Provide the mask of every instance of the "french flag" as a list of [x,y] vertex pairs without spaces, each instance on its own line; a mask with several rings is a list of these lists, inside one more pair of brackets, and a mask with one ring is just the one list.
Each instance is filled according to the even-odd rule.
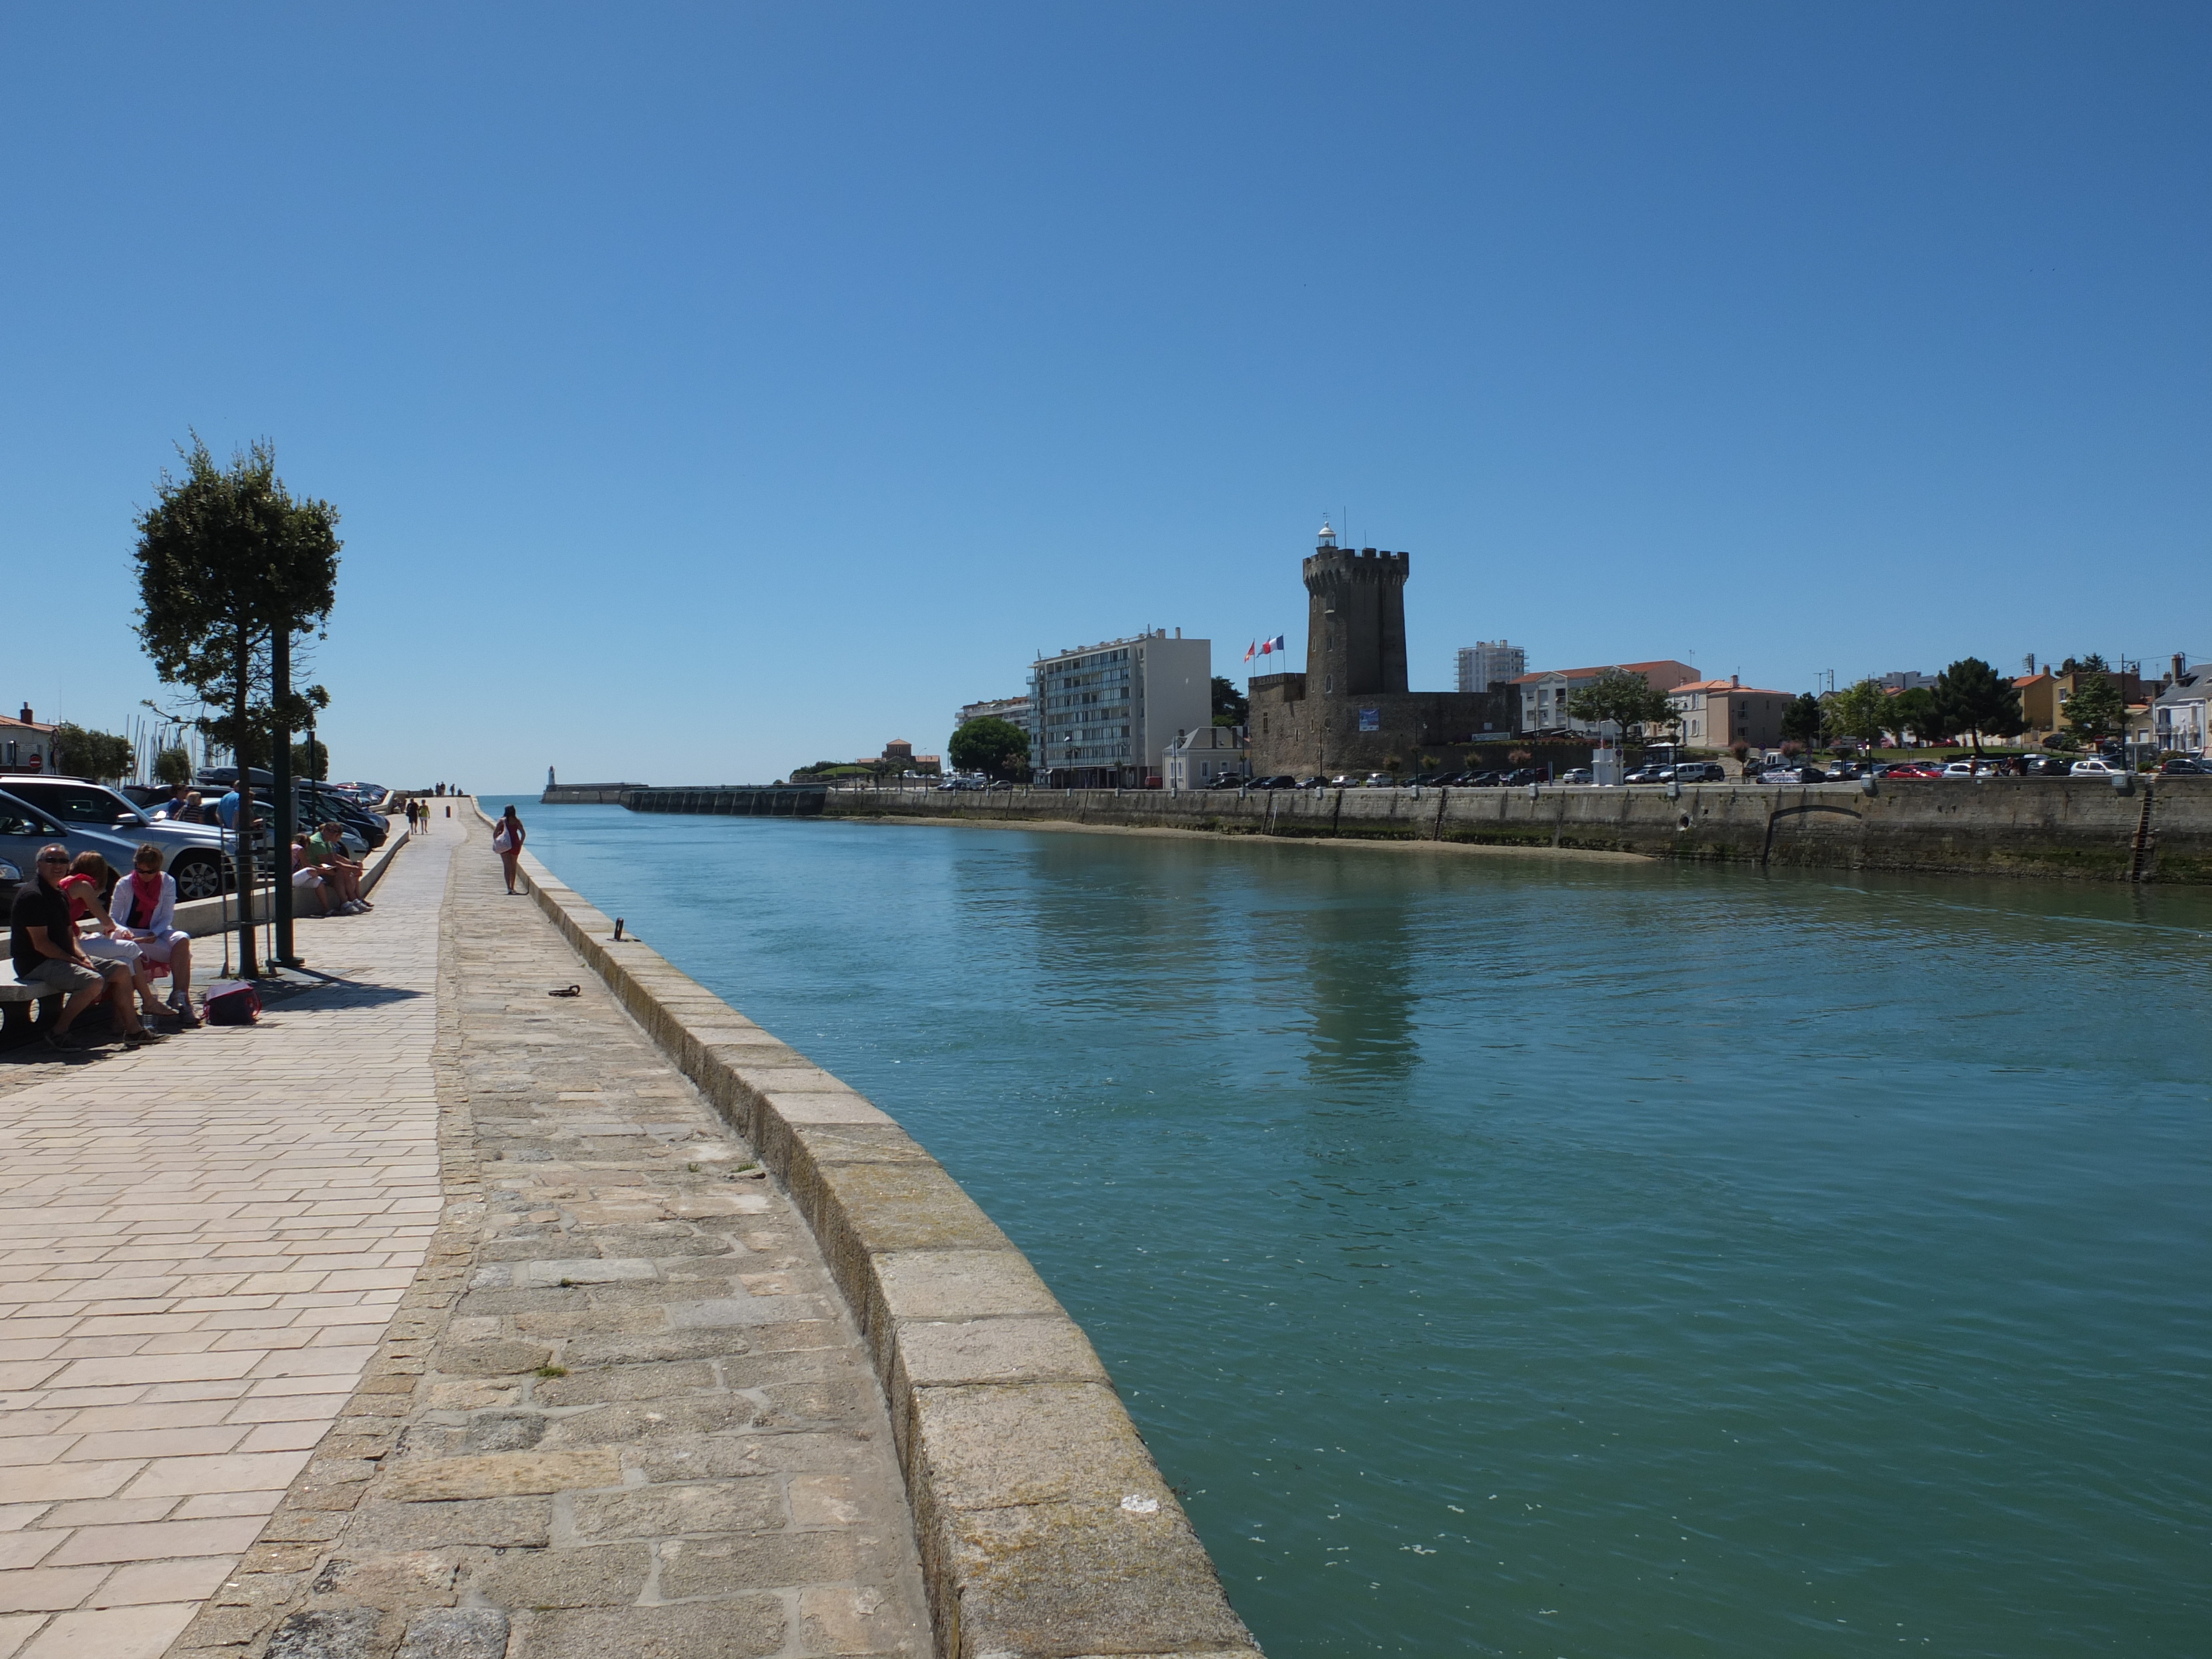
[[1286,650],[1284,635],[1279,635],[1271,639],[1260,641],[1259,653],[1262,656]]

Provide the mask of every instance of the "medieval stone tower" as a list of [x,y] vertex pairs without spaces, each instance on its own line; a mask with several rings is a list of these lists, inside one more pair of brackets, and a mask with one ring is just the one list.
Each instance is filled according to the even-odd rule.
[[1316,551],[1304,561],[1304,579],[1310,595],[1307,694],[1333,696],[1406,693],[1408,686],[1403,594],[1408,572],[1407,553],[1338,548],[1334,534],[1325,526]]

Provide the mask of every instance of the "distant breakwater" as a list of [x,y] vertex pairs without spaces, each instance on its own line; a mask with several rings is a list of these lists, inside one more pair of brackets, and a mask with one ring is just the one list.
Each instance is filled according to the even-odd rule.
[[1532,850],[1601,851],[1713,862],[2193,884],[2212,883],[2212,786],[2196,780],[2142,780],[2124,793],[2106,779],[1991,779],[1984,782],[1884,779],[1869,792],[1859,785],[1661,787],[1424,788],[1172,793],[1153,791],[1018,789],[995,792],[805,787],[629,788],[618,803],[641,811],[1009,823],[1062,823],[1104,829],[1165,829],[1216,834],[1435,843]]

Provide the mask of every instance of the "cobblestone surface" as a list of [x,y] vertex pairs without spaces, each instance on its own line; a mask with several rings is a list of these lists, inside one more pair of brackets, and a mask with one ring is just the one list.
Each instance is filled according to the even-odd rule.
[[260,1537],[170,1651],[286,1659],[553,1659],[565,1656],[928,1655],[932,1645],[910,1517],[881,1395],[811,1235],[782,1193],[606,993],[527,898],[505,896],[481,827],[455,817],[456,856],[444,908],[434,1060],[444,1206],[425,1259],[331,1436],[315,1449]]
[[313,966],[345,981],[273,1007],[258,1026],[192,1030],[139,1052],[10,1054],[0,1094],[0,1655],[10,1659],[152,1659],[234,1572],[349,1396],[422,1261],[441,1204],[434,1153],[436,923],[453,836],[398,851],[368,915],[301,922],[300,948]]

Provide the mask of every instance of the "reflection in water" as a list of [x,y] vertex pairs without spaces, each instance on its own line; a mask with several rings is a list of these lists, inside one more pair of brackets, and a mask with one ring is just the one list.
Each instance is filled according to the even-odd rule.
[[[533,820],[533,848],[595,902],[623,913],[681,965],[890,1109],[969,1187],[1085,1324],[1273,1659],[1376,1653],[1736,1656],[1858,1653],[1867,1645],[2019,1656],[2195,1654],[2211,1620],[2212,1483],[2212,1021],[2202,996],[2212,905],[2205,893],[1442,857],[1283,844],[669,817],[572,807]],[[696,870],[728,872],[702,898]]]

